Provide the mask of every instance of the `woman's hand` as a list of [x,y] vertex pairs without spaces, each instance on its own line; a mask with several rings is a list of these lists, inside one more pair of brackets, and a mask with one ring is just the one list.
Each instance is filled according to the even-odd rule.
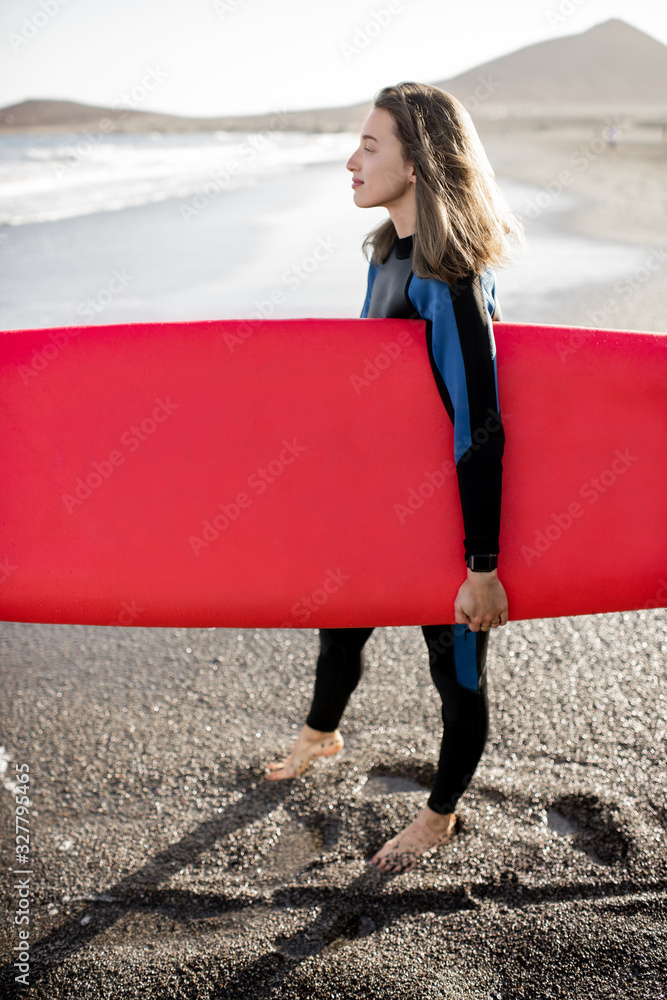
[[467,578],[460,587],[455,600],[455,619],[457,624],[467,624],[471,631],[485,631],[506,624],[508,617],[508,600],[503,586],[498,578],[497,569],[490,572],[474,572],[468,568]]

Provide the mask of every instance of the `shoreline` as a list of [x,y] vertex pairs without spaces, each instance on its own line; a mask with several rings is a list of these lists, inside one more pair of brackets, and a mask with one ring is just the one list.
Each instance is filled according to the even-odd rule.
[[[9,294],[5,295],[3,328],[12,329],[82,324],[76,309],[107,285],[112,271],[125,267],[133,279],[126,292],[114,298],[94,322],[131,322],[244,317],[276,289],[287,294],[270,316],[358,316],[365,289],[366,265],[360,248],[363,236],[384,214],[382,209],[360,212],[351,201],[342,161],[314,163],[296,172],[280,174],[216,195],[187,226],[178,211],[193,198],[175,198],[48,222],[4,227],[0,247]],[[537,217],[526,222],[530,257],[498,272],[501,304],[509,298],[506,321],[666,331],[667,315],[663,270],[667,244],[667,209],[653,211],[650,227],[644,221],[649,209],[635,219],[636,190],[641,190],[648,206],[662,184],[661,150],[657,145],[642,171],[634,170],[645,146],[629,142],[615,154],[600,153],[561,190],[549,187],[577,150],[593,141],[589,133],[498,133],[481,136],[496,174],[526,188],[514,209],[520,212],[533,205]],[[322,240],[333,250],[308,278],[284,288],[284,275],[298,267]]]

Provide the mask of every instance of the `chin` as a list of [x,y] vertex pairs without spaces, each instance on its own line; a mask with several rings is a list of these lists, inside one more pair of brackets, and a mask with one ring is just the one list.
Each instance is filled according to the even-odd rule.
[[374,207],[365,197],[365,193],[366,192],[362,193],[363,189],[358,187],[353,193],[353,199],[357,207]]

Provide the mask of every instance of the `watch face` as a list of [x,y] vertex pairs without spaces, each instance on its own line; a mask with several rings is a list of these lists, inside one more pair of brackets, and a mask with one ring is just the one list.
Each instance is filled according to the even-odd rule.
[[471,570],[478,572],[489,572],[497,567],[497,555],[474,555],[468,558],[468,565]]

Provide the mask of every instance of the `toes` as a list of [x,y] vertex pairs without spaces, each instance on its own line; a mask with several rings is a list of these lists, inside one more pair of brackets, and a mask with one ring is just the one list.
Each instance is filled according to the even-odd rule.
[[395,858],[390,851],[386,849],[390,846],[387,844],[369,860],[369,864],[379,871],[390,871],[395,863]]
[[[402,872],[408,870],[396,857],[388,856],[381,857],[376,856],[367,863],[377,871],[386,874],[397,874]],[[413,862],[409,867],[414,867],[417,862]]]
[[403,865],[400,869],[401,872],[407,872],[412,870],[416,868],[418,864],[419,859],[413,858]]
[[291,778],[295,777],[295,773],[281,765],[277,768],[265,771],[265,777],[269,780],[277,780]]
[[305,772],[310,761],[318,757],[326,757],[337,753],[343,746],[342,738],[329,742],[321,741],[304,749],[299,747],[298,756],[295,749],[287,759],[280,761],[273,761],[267,764],[264,774],[269,780],[299,777]]

